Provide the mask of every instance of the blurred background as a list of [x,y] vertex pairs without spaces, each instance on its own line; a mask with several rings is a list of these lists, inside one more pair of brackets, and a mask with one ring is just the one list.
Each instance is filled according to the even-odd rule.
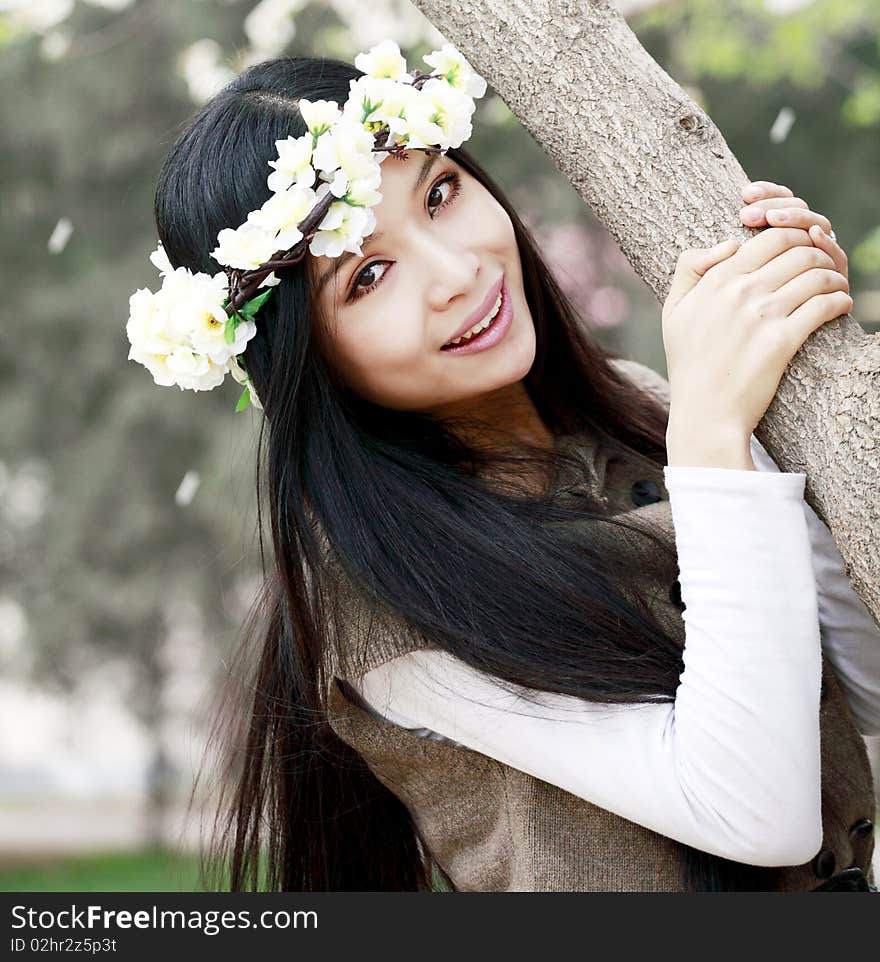
[[[158,288],[158,276],[147,256],[157,246],[151,208],[158,167],[182,124],[204,100],[249,63],[280,55],[317,54],[347,59],[388,37],[398,42],[411,68],[447,39],[405,0],[0,0],[0,103],[3,183],[0,212],[7,348],[0,356],[0,888],[10,890],[186,890],[194,888],[198,820],[183,820],[185,803],[203,756],[211,696],[259,580],[253,474],[258,411],[233,414],[238,384],[199,394],[157,389],[146,369],[127,359],[128,296],[138,287]],[[850,258],[854,315],[869,333],[880,330],[880,2],[867,0],[617,0],[648,52],[709,112],[751,178],[783,183],[829,218]],[[597,340],[665,373],[659,305],[573,190],[490,88],[478,106],[468,147],[510,193]],[[878,739],[867,739],[877,772]]]

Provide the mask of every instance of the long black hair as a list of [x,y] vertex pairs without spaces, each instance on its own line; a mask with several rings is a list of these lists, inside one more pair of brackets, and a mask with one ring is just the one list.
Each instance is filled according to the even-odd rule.
[[[567,520],[609,525],[599,505],[560,506],[510,480],[535,467],[547,479],[558,465],[553,453],[520,443],[492,452],[470,447],[449,422],[420,413],[382,408],[350,392],[325,357],[308,269],[300,265],[277,272],[282,280],[262,309],[243,359],[264,408],[255,475],[264,581],[229,669],[211,744],[222,761],[213,841],[203,858],[203,883],[239,891],[430,890],[441,875],[403,803],[376,779],[357,752],[338,738],[327,722],[325,652],[333,640],[328,588],[332,571],[341,572],[367,606],[393,614],[462,660],[519,688],[554,691],[604,703],[672,701],[683,666],[681,643],[664,631],[640,600],[636,574],[590,538],[566,536]],[[306,132],[297,99],[346,101],[351,80],[361,75],[352,65],[332,59],[301,57],[271,59],[249,67],[200,109],[183,130],[161,167],[155,205],[158,235],[173,265],[214,274],[218,268],[209,256],[221,228],[238,225],[268,198],[267,161],[276,155],[274,141]],[[511,219],[521,260],[525,292],[536,329],[536,357],[523,383],[544,424],[557,436],[587,429],[624,455],[664,465],[667,407],[614,369],[612,355],[588,336],[581,318],[557,286],[535,243],[499,188],[465,149],[450,149],[447,155],[489,190]],[[691,890],[738,887],[741,866],[682,845],[684,866]],[[267,509],[273,553],[267,565],[262,529]],[[485,483],[492,465],[518,468]]]

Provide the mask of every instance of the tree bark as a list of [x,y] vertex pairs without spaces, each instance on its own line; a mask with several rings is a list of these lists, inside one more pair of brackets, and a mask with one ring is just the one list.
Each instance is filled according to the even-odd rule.
[[[732,235],[745,240],[757,232],[740,224],[741,189],[750,181],[712,121],[645,51],[615,6],[608,0],[418,0],[415,4],[482,75],[578,191],[662,304],[681,249],[711,246]],[[807,473],[805,499],[832,530],[854,587],[880,626],[880,396],[880,334],[869,335],[846,315],[824,325],[807,339],[786,369],[775,397],[754,433],[782,470]]]

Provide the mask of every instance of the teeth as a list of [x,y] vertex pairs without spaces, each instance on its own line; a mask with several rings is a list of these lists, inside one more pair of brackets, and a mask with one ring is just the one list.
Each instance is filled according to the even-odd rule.
[[463,341],[468,341],[474,336],[489,326],[499,311],[502,299],[500,292],[491,311],[476,325],[468,332],[452,341],[446,346],[459,344]]

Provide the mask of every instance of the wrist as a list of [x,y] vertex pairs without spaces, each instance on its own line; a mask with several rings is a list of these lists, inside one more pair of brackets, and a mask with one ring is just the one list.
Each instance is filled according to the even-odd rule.
[[685,424],[670,421],[666,434],[667,462],[670,466],[696,466],[729,468],[743,470],[756,470],[750,449],[750,434],[737,426],[713,424],[706,426],[694,421]]

